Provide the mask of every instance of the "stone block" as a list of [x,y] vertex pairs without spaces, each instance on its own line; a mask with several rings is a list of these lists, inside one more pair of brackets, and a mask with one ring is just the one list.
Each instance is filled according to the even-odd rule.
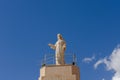
[[73,65],[48,65],[50,66],[45,66],[40,69],[40,76],[38,80],[80,80],[80,75],[79,68],[77,66]]

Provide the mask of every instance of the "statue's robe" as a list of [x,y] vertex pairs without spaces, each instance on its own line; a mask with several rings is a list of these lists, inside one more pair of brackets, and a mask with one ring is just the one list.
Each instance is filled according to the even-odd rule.
[[64,57],[64,53],[66,48],[66,44],[64,40],[59,39],[56,43],[55,45],[56,49],[55,47],[56,53],[55,51],[56,55],[55,53],[56,57],[56,65],[61,65],[65,64]]
[[56,65],[64,65],[65,64],[64,57],[64,53],[66,48],[66,44],[64,40],[62,39],[58,39],[58,40],[55,45],[51,44],[50,45],[51,48],[55,50],[55,55]]

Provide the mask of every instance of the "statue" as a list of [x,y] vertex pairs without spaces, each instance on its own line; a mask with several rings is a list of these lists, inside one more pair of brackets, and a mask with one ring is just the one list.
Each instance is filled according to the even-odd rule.
[[65,64],[64,57],[64,53],[66,49],[66,44],[64,40],[63,39],[62,35],[61,34],[57,34],[58,41],[57,41],[55,45],[51,44],[48,44],[51,48],[55,50],[55,55],[56,65],[64,65]]

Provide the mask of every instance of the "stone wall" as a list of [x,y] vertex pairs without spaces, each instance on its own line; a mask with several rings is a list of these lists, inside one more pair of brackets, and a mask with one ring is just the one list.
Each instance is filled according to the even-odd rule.
[[79,68],[77,66],[73,65],[53,65],[49,66],[45,66],[40,69],[40,76],[38,80],[80,80],[80,75]]

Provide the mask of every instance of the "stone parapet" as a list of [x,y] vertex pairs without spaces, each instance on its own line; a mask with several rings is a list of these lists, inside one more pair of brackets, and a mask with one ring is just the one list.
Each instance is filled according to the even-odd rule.
[[80,75],[79,68],[77,66],[73,65],[48,65],[50,66],[45,66],[40,69],[40,76],[38,80],[80,80]]

